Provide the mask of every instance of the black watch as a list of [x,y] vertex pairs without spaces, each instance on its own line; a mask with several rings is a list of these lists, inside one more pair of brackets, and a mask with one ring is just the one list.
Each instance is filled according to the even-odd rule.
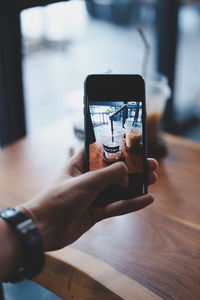
[[18,282],[26,278],[31,279],[37,275],[41,270],[44,264],[44,259],[43,244],[42,239],[36,225],[33,220],[20,211],[14,208],[7,208],[0,211],[0,217],[4,219],[12,228],[16,233],[21,243],[24,250],[24,254],[23,265],[17,270],[15,274],[3,281],[5,282]]

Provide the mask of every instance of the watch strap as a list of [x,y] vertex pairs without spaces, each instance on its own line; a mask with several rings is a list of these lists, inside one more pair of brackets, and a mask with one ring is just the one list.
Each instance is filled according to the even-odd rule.
[[0,211],[0,217],[4,219],[13,229],[16,233],[22,245],[24,251],[23,260],[23,265],[11,276],[3,281],[8,282],[18,282],[26,278],[31,279],[37,275],[41,270],[44,264],[45,259],[44,258],[43,246],[43,242],[37,227],[36,223],[30,218],[20,211],[14,208],[8,208]]

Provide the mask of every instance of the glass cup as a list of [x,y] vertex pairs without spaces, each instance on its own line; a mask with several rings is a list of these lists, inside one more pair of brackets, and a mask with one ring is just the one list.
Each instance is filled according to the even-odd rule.
[[163,114],[166,104],[168,98],[170,97],[171,93],[170,87],[169,87],[167,78],[163,74],[156,73],[155,75],[146,80],[146,93],[147,123],[147,135],[148,155],[155,156],[159,157],[166,153],[166,147],[161,136],[160,127],[160,120]]
[[122,147],[124,135],[124,129],[120,127],[114,127],[113,131],[113,135],[112,132],[111,127],[104,127],[100,132],[100,137],[104,151],[104,159],[109,162],[111,163],[116,161],[121,160],[122,152]]
[[126,139],[126,146],[127,150],[133,151],[138,149],[141,147],[142,139],[142,122],[138,120],[137,119],[134,123],[132,119],[126,119],[124,127],[125,127]]

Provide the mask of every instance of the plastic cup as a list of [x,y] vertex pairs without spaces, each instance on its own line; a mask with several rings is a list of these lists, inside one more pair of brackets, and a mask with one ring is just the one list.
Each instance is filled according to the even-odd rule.
[[163,114],[166,105],[167,99],[171,96],[171,91],[168,85],[168,81],[166,77],[162,74],[156,73],[155,75],[146,80],[146,95],[147,99],[146,103],[147,111],[147,138],[148,150],[150,154],[154,155],[159,156],[159,146],[161,137],[160,128],[160,120]]
[[126,141],[126,147],[130,150],[138,149],[141,145],[142,137],[142,123],[138,121],[133,122],[133,120],[131,119],[127,119],[125,123]]
[[124,129],[120,127],[114,127],[113,132],[113,134],[112,135],[111,127],[104,127],[100,133],[100,137],[104,151],[104,158],[109,162],[113,162],[117,161],[121,159],[122,151],[122,147],[124,135]]

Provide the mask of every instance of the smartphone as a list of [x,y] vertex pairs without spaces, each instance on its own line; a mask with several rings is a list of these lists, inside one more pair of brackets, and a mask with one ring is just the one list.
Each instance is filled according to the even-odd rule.
[[92,171],[104,168],[118,161],[122,161],[126,164],[128,171],[129,186],[126,188],[115,185],[111,185],[101,192],[96,201],[99,203],[109,203],[125,199],[129,199],[147,193],[147,160],[146,137],[146,119],[145,96],[145,86],[143,78],[139,75],[113,75],[108,74],[104,75],[89,75],[86,79],[85,83],[84,102],[85,138],[85,171]]

